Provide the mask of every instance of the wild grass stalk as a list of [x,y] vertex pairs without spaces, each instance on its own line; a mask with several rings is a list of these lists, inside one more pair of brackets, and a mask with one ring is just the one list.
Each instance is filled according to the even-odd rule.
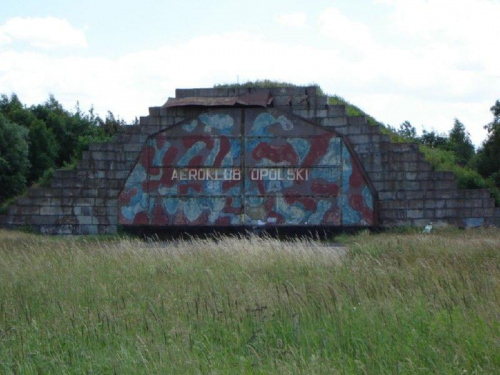
[[246,238],[226,237],[165,242],[120,238],[56,238],[0,231],[0,374],[63,373],[116,373],[120,374],[203,373],[325,373],[367,374],[388,373],[497,373],[500,369],[500,231],[491,230],[443,231],[427,236],[416,233],[371,235],[367,233],[343,238],[349,250],[340,250],[323,243],[306,239],[285,241],[269,238]]

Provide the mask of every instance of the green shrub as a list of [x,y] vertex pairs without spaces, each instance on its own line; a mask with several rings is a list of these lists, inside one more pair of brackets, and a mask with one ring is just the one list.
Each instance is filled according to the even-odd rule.
[[10,121],[0,113],[0,202],[12,197],[20,193],[26,188],[27,182],[26,176],[27,176],[30,166],[28,155],[28,133],[27,129]]
[[494,182],[483,177],[476,171],[468,167],[463,167],[458,165],[455,154],[451,151],[428,147],[420,144],[419,150],[424,154],[426,159],[433,167],[433,169],[441,171],[449,171],[453,173],[457,180],[457,186],[461,189],[467,189],[488,188],[490,192],[495,199],[497,205],[500,205],[500,190],[496,187]]

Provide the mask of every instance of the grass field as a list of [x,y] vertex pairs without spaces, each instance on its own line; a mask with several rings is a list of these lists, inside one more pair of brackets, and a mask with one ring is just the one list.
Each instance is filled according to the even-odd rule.
[[11,374],[231,374],[235,373],[288,374],[500,374],[500,230],[447,230],[426,236],[416,233],[361,234],[341,237],[349,248],[343,256],[324,243],[306,240],[244,239],[228,238],[157,243],[127,238],[59,238],[0,231],[0,373]]

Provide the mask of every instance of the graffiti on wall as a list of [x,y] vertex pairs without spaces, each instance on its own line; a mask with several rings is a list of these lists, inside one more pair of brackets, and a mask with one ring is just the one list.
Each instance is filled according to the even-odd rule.
[[125,225],[179,226],[188,225],[216,226],[237,225],[296,225],[331,226],[370,225],[374,223],[373,196],[359,166],[354,160],[343,139],[334,133],[296,117],[270,109],[227,109],[204,113],[195,119],[178,124],[149,138],[142,149],[137,162],[119,196],[119,223]]

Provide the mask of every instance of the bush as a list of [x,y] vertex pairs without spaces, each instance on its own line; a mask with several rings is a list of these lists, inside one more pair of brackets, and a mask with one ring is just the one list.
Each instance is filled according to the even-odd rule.
[[456,156],[454,152],[420,145],[420,151],[424,154],[427,161],[432,165],[435,170],[446,171],[451,171],[455,176],[457,180],[457,186],[461,189],[467,189],[488,188],[495,199],[497,205],[500,205],[500,190],[497,188],[492,180],[486,179],[476,171],[467,167],[463,167],[457,164]]
[[25,128],[9,121],[0,112],[0,202],[21,193],[26,188],[27,182],[26,177],[30,167],[28,156],[28,130]]

